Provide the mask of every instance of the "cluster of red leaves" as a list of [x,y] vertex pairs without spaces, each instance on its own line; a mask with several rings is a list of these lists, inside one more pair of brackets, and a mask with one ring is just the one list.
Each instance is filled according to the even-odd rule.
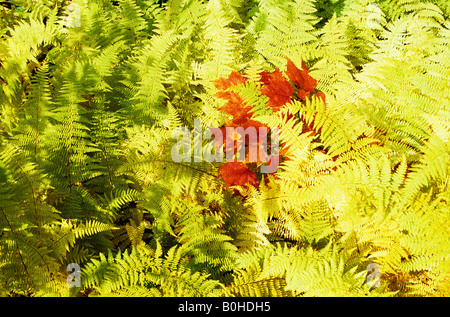
[[[247,82],[247,78],[233,71],[226,80],[224,77],[213,82],[218,91],[215,96],[228,101],[218,110],[220,110],[229,114],[234,118],[230,121],[227,120],[224,127],[218,128],[222,131],[223,139],[221,143],[219,139],[215,142],[220,142],[225,148],[227,143],[228,144],[236,141],[233,139],[227,140],[226,129],[228,127],[241,127],[245,129],[249,127],[254,127],[256,128],[264,126],[259,122],[251,120],[253,114],[251,106],[247,105],[238,93],[233,91],[228,91],[227,89],[235,85],[244,84]],[[228,188],[232,186],[242,186],[249,183],[257,188],[258,184],[256,173],[250,170],[248,164],[243,162],[230,161],[232,162],[227,162],[218,170],[224,180]],[[236,142],[234,151],[238,151]],[[247,157],[245,161],[249,161]],[[248,142],[244,142],[246,145]]]
[[[262,86],[260,89],[261,94],[269,98],[267,105],[273,112],[277,112],[286,104],[291,102],[291,98],[296,96],[301,100],[305,100],[314,94],[325,102],[325,95],[320,91],[316,91],[317,81],[309,75],[309,71],[302,62],[302,69],[297,68],[291,60],[287,58],[287,68],[285,75],[290,79],[294,86],[286,79],[281,71],[277,69],[270,73],[266,71],[260,72]],[[247,105],[237,92],[227,90],[233,86],[247,83],[248,79],[242,75],[232,71],[228,78],[221,78],[214,81],[214,84],[218,91],[215,96],[228,101],[219,109],[233,117],[232,121],[226,121],[225,126],[220,128],[224,137],[222,144],[225,147],[227,142],[234,142],[234,140],[226,140],[226,127],[241,127],[245,129],[248,127],[255,127],[258,132],[258,127],[266,127],[262,123],[252,120],[253,113],[251,105]],[[247,155],[245,162],[226,162],[218,171],[224,180],[227,187],[251,185],[258,188],[258,181],[255,173],[250,169]],[[264,161],[261,156],[265,154],[258,150],[258,159],[256,163],[258,166]],[[258,144],[258,149],[262,148]],[[294,87],[296,90],[294,96]],[[260,140],[259,134],[257,139]],[[244,142],[248,146],[248,142]]]

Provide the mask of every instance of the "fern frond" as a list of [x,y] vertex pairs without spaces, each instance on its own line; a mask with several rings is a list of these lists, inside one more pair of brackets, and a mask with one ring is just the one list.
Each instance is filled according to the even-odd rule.
[[139,294],[170,296],[201,296],[217,294],[221,291],[221,285],[213,280],[209,280],[207,275],[197,272],[191,272],[186,269],[180,250],[175,247],[169,250],[164,262],[159,251],[141,247],[135,248],[130,252],[118,253],[114,257],[111,252],[107,256],[100,254],[100,261],[94,260],[83,270],[82,275],[83,287],[95,287],[99,294],[110,296],[119,293],[127,292],[133,286],[137,286],[136,290],[141,290]]
[[140,71],[140,80],[138,84],[138,88],[136,94],[133,99],[136,101],[135,109],[137,114],[147,122],[155,118],[159,118],[166,113],[166,109],[161,106],[161,101],[168,96],[164,84],[164,72],[172,52],[174,49],[178,36],[171,31],[161,35],[157,35],[153,37],[149,46],[145,47],[137,66]]
[[[2,61],[2,67],[0,70],[0,77],[7,81],[7,85],[2,88],[4,96],[4,101],[8,103],[10,108],[22,102],[25,85],[24,81],[30,79],[31,75],[31,70],[40,63],[37,59],[38,55],[44,51],[44,47],[51,45],[56,42],[57,28],[53,23],[44,23],[39,20],[32,19],[28,22],[24,21],[19,22],[13,29],[10,29],[11,35],[7,37],[4,43],[4,51],[0,57]],[[14,109],[15,113],[18,110]]]
[[313,33],[313,26],[318,20],[314,15],[316,10],[312,1],[306,0],[297,0],[295,1],[262,1],[260,4],[260,12],[253,18],[253,23],[264,25],[262,28],[255,28],[256,34],[252,35],[256,38],[255,45],[255,50],[260,54],[271,64],[280,69],[285,69],[285,63],[286,57],[291,57],[295,60],[303,58],[302,54],[306,54],[307,45],[316,40],[316,36]]

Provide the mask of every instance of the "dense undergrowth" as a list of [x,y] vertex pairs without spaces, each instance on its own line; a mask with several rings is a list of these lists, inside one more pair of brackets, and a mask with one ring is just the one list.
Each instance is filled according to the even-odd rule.
[[[450,6],[448,1],[390,0],[197,0],[163,1],[137,0],[13,0],[0,3],[0,295],[11,296],[448,296],[450,283],[450,190],[449,186],[450,128]],[[202,129],[233,127],[265,127],[279,130],[279,167],[277,173],[260,173],[267,161],[225,162],[200,160],[174,161],[171,149],[180,141],[171,135],[179,127],[187,127],[195,140],[195,119],[201,119]],[[200,144],[205,151],[211,144],[205,138]]]

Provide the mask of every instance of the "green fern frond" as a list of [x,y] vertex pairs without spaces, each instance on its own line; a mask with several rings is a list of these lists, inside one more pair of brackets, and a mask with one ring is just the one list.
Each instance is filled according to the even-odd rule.
[[253,23],[264,25],[262,28],[256,27],[255,30],[257,33],[253,35],[255,39],[255,50],[265,58],[267,62],[283,70],[284,70],[286,57],[292,57],[294,61],[303,59],[308,49],[308,45],[315,41],[316,37],[313,33],[313,25],[319,20],[314,15],[316,10],[312,1],[306,0],[298,0],[296,1],[261,1],[259,13],[253,18]]
[[134,98],[136,101],[135,109],[137,114],[147,122],[151,122],[155,118],[159,118],[168,111],[161,105],[161,101],[167,97],[167,93],[164,85],[164,73],[172,51],[176,48],[175,44],[179,36],[170,31],[161,35],[155,35],[152,39],[150,45],[144,48],[139,62],[138,69],[140,69],[140,80],[138,84],[138,89]]
[[433,135],[427,143],[425,148],[423,149],[424,153],[419,163],[412,166],[405,182],[404,188],[402,190],[401,201],[397,207],[400,210],[413,200],[411,199],[416,196],[422,190],[424,190],[435,182],[447,179],[449,170],[449,150],[448,143],[443,143],[438,137]]
[[[45,24],[39,20],[32,19],[28,22],[24,21],[20,22],[10,30],[11,36],[7,37],[4,43],[4,51],[0,57],[2,61],[2,67],[0,70],[0,77],[7,81],[7,85],[2,88],[4,96],[4,100],[11,108],[14,105],[20,104],[23,99],[24,89],[24,80],[29,80],[31,76],[31,70],[39,63],[37,59],[38,55],[44,51],[46,47],[55,43],[58,28],[54,24],[50,23]],[[14,109],[15,113],[18,110]]]
[[131,252],[117,253],[116,257],[109,253],[107,257],[101,253],[100,260],[94,260],[83,269],[82,275],[83,287],[94,287],[99,294],[104,295],[112,295],[125,292],[133,286],[138,286],[136,290],[141,289],[140,293],[148,295],[175,296],[201,296],[217,294],[221,293],[221,285],[213,280],[209,280],[206,275],[196,272],[191,272],[185,268],[185,263],[178,248],[172,248],[168,252],[163,263],[160,252],[140,247],[142,248],[134,248]]

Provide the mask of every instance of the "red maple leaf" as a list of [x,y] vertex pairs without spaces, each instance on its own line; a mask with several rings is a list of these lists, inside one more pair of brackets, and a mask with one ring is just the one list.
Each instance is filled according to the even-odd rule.
[[240,74],[233,71],[229,76],[227,79],[222,77],[214,81],[214,84],[217,89],[223,91],[235,85],[242,84],[244,84],[247,80],[247,78]]
[[270,83],[271,74],[269,72],[265,71],[262,72],[258,74],[261,76],[260,81],[265,85],[269,85]]
[[300,89],[297,90],[297,95],[300,99],[305,101],[306,99],[310,97],[310,92],[305,92],[304,90]]
[[229,114],[233,116],[232,122],[237,125],[246,123],[252,116],[251,107],[246,105],[238,93],[234,92],[220,92],[216,93],[217,97],[228,100],[228,102],[218,109]]
[[250,170],[247,165],[242,162],[237,162],[228,162],[219,168],[219,172],[224,180],[228,189],[232,186],[243,186],[247,184],[254,185],[252,186],[258,187],[258,182],[255,173]]
[[290,102],[293,89],[289,82],[285,79],[282,73],[277,69],[272,73],[270,74],[266,72],[261,72],[261,81],[265,84],[260,90],[263,95],[269,97],[268,106],[271,107],[274,112],[276,112],[285,104]]
[[306,93],[309,92],[314,94],[314,89],[317,85],[317,80],[313,78],[309,75],[309,71],[303,61],[302,64],[302,70],[298,69],[292,61],[287,57],[287,69],[285,73],[292,82],[299,88]]
[[229,88],[236,85],[243,84],[247,81],[247,78],[235,72],[232,72],[227,79],[223,78],[218,78],[220,79],[214,81],[214,85],[219,91],[214,95],[217,97],[223,99],[228,100],[228,102],[218,109],[233,116],[233,120],[232,121],[233,125],[246,125],[252,116],[253,115],[252,108],[246,104],[242,98],[237,92],[231,91],[225,91]]

